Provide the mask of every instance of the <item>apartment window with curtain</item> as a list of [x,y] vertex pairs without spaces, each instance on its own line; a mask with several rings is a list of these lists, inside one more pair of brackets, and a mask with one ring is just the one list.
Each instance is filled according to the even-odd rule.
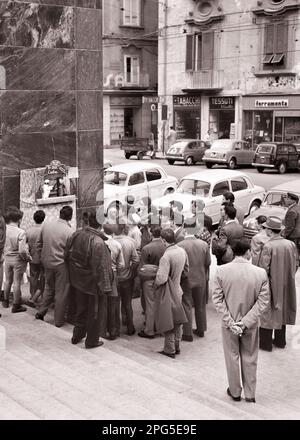
[[122,24],[126,26],[141,26],[141,0],[123,0],[123,22]]
[[264,54],[262,62],[263,68],[267,70],[285,68],[287,65],[288,39],[288,27],[287,23],[283,21],[283,22],[268,23],[265,27],[264,38]]
[[187,35],[186,44],[186,70],[188,71],[213,70],[214,46],[214,32],[203,32],[201,33]]
[[139,83],[139,57],[135,56],[133,56],[125,55],[124,63],[125,71],[125,83],[128,84],[138,85]]

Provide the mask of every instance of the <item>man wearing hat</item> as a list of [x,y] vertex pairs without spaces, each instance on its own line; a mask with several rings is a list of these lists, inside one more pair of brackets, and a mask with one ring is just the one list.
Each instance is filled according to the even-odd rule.
[[285,238],[294,242],[297,248],[298,252],[298,257],[300,253],[300,213],[299,198],[296,194],[288,192],[287,195],[287,200],[290,204],[285,216],[284,222],[285,228],[283,232],[283,235]]
[[[298,266],[297,252],[295,244],[281,236],[282,224],[280,218],[271,215],[263,225],[269,238],[263,247],[258,265],[266,270],[270,283],[271,298],[270,307],[261,317],[260,332],[260,348],[267,351],[272,351],[272,344],[279,348],[284,348],[286,344],[286,325],[294,325],[296,318],[296,291],[295,276]],[[274,338],[272,341],[273,333],[274,329]]]

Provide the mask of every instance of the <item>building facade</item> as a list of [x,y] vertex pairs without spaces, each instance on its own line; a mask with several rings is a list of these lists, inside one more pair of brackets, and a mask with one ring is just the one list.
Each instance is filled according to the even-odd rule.
[[157,134],[157,51],[158,2],[153,0],[104,0],[103,5],[103,58],[104,92],[103,115],[104,145],[107,146],[119,143],[122,137],[128,137],[149,138],[151,133]]
[[169,127],[173,125],[179,137],[204,138],[209,133],[210,139],[234,137],[249,140],[253,145],[266,140],[300,142],[300,2],[296,0],[250,0],[246,2],[233,0],[165,0],[159,5],[159,83],[158,96],[167,106],[167,118],[163,116],[159,105],[159,144],[162,150]]

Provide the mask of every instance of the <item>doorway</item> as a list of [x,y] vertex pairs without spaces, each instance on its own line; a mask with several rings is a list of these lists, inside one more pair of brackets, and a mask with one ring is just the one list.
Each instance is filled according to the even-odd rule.
[[124,133],[125,137],[136,137],[136,133],[134,132],[133,121],[133,108],[124,107]]

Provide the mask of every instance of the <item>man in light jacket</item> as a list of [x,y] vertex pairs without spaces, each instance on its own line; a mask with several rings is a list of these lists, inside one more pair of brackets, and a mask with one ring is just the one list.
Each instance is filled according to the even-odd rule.
[[259,345],[259,332],[258,328],[260,315],[269,307],[270,298],[268,278],[264,271],[250,263],[251,255],[249,240],[243,238],[237,241],[234,248],[235,258],[232,262],[217,268],[213,286],[212,300],[217,310],[222,316],[222,335],[225,360],[229,385],[227,393],[233,400],[240,401],[242,389],[240,379],[240,368],[246,402],[255,402],[256,378],[257,364]]

